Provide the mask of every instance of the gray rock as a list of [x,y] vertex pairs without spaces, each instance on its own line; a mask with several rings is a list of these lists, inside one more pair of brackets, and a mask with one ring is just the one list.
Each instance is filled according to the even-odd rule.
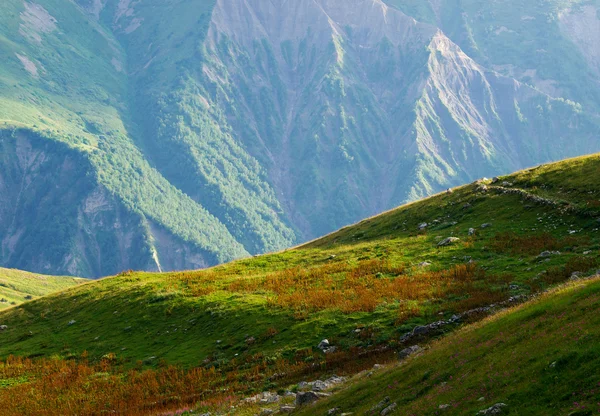
[[328,350],[326,349],[330,348],[330,344],[328,340],[327,339],[323,339],[318,345],[317,348],[323,351]]
[[310,384],[312,384],[312,389],[313,391],[320,392],[325,390],[330,387],[327,383],[320,380],[318,380]]
[[571,274],[570,279],[571,281],[580,280],[583,274],[582,272],[576,271]]
[[399,360],[403,360],[421,351],[422,349],[419,345],[415,345],[404,349],[398,353],[398,356]]
[[310,391],[305,392],[301,392],[297,393],[296,398],[296,406],[301,406],[309,404],[317,401],[322,398],[331,396],[329,394],[325,393]]
[[4,331],[8,329],[8,326],[6,325],[0,325],[0,331]]
[[341,409],[336,407],[336,408],[329,409],[327,414],[331,416],[331,415],[335,415],[339,413]]
[[483,229],[491,227],[493,225],[490,223],[484,223],[486,224],[482,224],[481,227]]
[[375,364],[373,367],[373,370],[379,370],[384,368],[383,366],[379,364]]
[[419,230],[422,230],[428,227],[428,224],[426,223],[422,223],[418,226]]
[[447,189],[447,194],[452,194],[454,191],[450,188]]
[[477,413],[478,416],[489,416],[500,415],[504,414],[507,410],[508,406],[504,403],[498,403],[486,409],[482,410]]
[[76,320],[70,320],[68,323],[69,327],[70,326],[76,323]]
[[376,411],[387,407],[391,402],[391,401],[390,397],[387,396],[377,404],[373,406],[370,410],[371,413],[377,412]]
[[444,239],[438,243],[438,246],[442,247],[443,246],[448,246],[457,242],[461,240],[460,239],[456,237],[449,237]]
[[440,404],[438,408],[441,410],[445,410],[449,408],[450,408],[450,404],[442,404],[441,406]]
[[261,411],[260,415],[262,416],[266,416],[270,415],[275,414],[275,410],[271,409],[268,409],[264,408],[266,409],[261,409]]
[[492,184],[494,184],[498,182],[499,182],[499,178],[498,177],[494,177],[493,179],[492,177]]
[[538,258],[546,258],[550,257],[554,255],[558,255],[562,254],[558,251],[545,251],[541,253],[536,257]]
[[397,405],[396,403],[392,403],[392,404],[381,411],[380,414],[381,416],[385,416],[391,414],[397,409]]
[[487,185],[483,184],[479,185],[478,185],[476,189],[477,192],[485,193],[488,192],[488,188]]
[[430,263],[426,261],[419,263],[417,266],[421,268],[423,268],[431,266],[431,263]]
[[469,228],[468,235],[471,236],[475,235],[476,231],[474,228]]
[[280,412],[283,413],[290,413],[294,411],[297,408],[293,406],[281,406],[280,408]]

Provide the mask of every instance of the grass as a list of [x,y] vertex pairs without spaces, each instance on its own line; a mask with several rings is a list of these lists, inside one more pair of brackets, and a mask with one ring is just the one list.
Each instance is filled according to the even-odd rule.
[[15,305],[18,305],[26,301],[36,299],[52,293],[57,292],[73,287],[86,281],[85,279],[70,277],[62,277],[48,276],[30,273],[17,270],[0,268],[0,309],[5,309]]
[[508,414],[547,415],[551,414],[590,415],[599,413],[600,377],[598,373],[600,345],[599,317],[596,312],[600,293],[600,279],[589,282],[569,284],[530,303],[497,315],[480,323],[468,327],[433,344],[423,353],[370,378],[361,377],[333,398],[297,413],[309,415],[325,414],[329,408],[338,407],[344,412],[359,414],[379,414],[370,410],[387,396],[400,406],[396,414],[413,415],[440,415],[440,406],[448,405],[443,414],[454,415],[474,414],[497,403],[508,404]]
[[[0,334],[0,357],[32,358],[32,366],[59,368],[66,362],[83,363],[93,369],[74,376],[67,389],[76,409],[81,383],[105,361],[110,358],[109,375],[122,379],[134,370],[151,378],[173,365],[184,373],[202,368],[216,373],[214,382],[209,389],[214,400],[209,410],[256,391],[280,389],[307,378],[314,379],[327,373],[354,374],[370,365],[391,360],[395,351],[403,347],[401,337],[417,326],[449,317],[456,313],[502,301],[516,295],[531,295],[569,280],[573,272],[591,276],[600,265],[600,212],[595,203],[578,210],[583,200],[600,200],[600,185],[594,185],[589,173],[600,171],[600,156],[593,155],[502,177],[497,184],[487,180],[488,192],[480,191],[481,184],[472,184],[399,208],[294,249],[238,261],[206,270],[159,274],[127,272],[20,305],[0,314],[0,322],[9,328]],[[147,402],[166,404],[153,410],[196,406],[203,398],[169,393],[172,401],[162,402],[157,392]],[[543,184],[545,197],[563,200],[558,206],[526,198]],[[337,354],[325,355],[315,348],[324,337],[339,348]],[[504,181],[515,183],[523,193],[506,193],[498,186]],[[461,238],[454,245],[438,247],[439,240],[451,236]],[[120,396],[120,386],[105,403],[129,402]],[[136,401],[131,403],[137,414],[155,414]],[[30,382],[34,392],[41,387],[34,376]],[[538,257],[545,250],[561,252],[547,257]],[[48,407],[48,414],[62,414],[60,409]],[[33,403],[25,397],[21,403],[26,409]],[[6,375],[9,381],[24,374]],[[425,221],[430,225],[420,231],[419,225]],[[4,397],[12,397],[8,386]]]

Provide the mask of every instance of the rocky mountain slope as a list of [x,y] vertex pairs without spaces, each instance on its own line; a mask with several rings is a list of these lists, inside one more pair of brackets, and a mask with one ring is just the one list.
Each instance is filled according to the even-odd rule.
[[[60,211],[43,221],[48,230],[61,230],[61,239],[33,241],[45,251],[39,258],[26,254],[24,235],[33,235],[42,218],[29,224],[24,209],[14,202],[21,182],[31,181],[33,173],[6,165],[0,169],[10,170],[11,193],[0,193],[0,205],[8,211],[1,218],[2,264],[46,272],[99,276],[130,268],[152,270],[198,268],[257,253],[272,251],[321,235],[366,216],[458,184],[539,163],[599,150],[597,72],[594,67],[592,2],[563,1],[535,4],[512,1],[514,11],[497,1],[488,13],[474,2],[391,0],[387,4],[379,0],[294,0],[275,2],[252,0],[77,0],[8,1],[1,8],[0,47],[7,60],[0,65],[0,126],[7,160],[17,160],[18,139],[39,143],[56,163],[68,164],[65,154],[77,160],[89,183],[78,187],[47,176],[36,176],[35,184],[55,184],[54,201],[40,200],[35,192],[28,203]],[[549,45],[536,30],[551,34],[557,40]],[[36,158],[33,151],[24,160]]]

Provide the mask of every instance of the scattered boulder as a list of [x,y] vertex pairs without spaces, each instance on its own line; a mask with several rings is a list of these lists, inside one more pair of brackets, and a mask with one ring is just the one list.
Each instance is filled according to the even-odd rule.
[[431,266],[431,263],[430,263],[426,261],[420,263],[419,262],[418,267],[423,268]]
[[478,416],[488,416],[501,415],[505,413],[507,409],[508,406],[504,403],[498,403],[486,409],[482,410],[477,413]]
[[441,406],[440,404],[438,408],[441,410],[445,410],[449,408],[450,408],[450,404],[442,404]]
[[583,273],[578,271],[576,271],[571,274],[570,280],[573,281],[581,279]]
[[493,225],[490,223],[484,223],[486,224],[482,224],[481,227],[483,229],[485,229],[490,227]]
[[373,370],[379,370],[385,367],[383,367],[383,366],[379,364],[375,364],[373,367]]
[[438,245],[439,247],[448,246],[455,243],[459,241],[460,239],[456,237],[448,237],[439,242]]
[[484,193],[488,192],[488,188],[487,185],[483,184],[481,184],[477,186],[476,191],[482,193]]
[[492,180],[492,184],[496,184],[495,183],[499,182],[500,179],[497,177],[493,177]]
[[447,189],[447,194],[452,194],[454,191],[450,188]]
[[321,350],[324,350],[330,347],[330,344],[328,340],[327,339],[324,339],[318,344],[317,348]]
[[399,360],[404,360],[409,357],[417,353],[423,349],[417,345],[415,345],[410,347],[406,348],[399,352],[398,356]]
[[329,409],[327,414],[330,416],[335,415],[339,413],[341,409],[336,407],[336,408]]
[[558,251],[545,251],[536,257],[539,258],[548,258],[554,255],[558,255],[562,254]]
[[507,181],[503,181],[505,182],[502,182],[502,186],[506,187],[510,187],[513,186],[513,183]]
[[377,404],[373,406],[370,410],[370,413],[374,413],[378,410],[386,408],[391,402],[391,401],[390,397],[387,396]]
[[419,230],[423,230],[428,227],[428,223],[422,223],[418,226]]
[[475,235],[476,231],[474,228],[469,228],[468,235],[471,236]]
[[309,391],[305,392],[301,392],[297,393],[296,398],[296,406],[301,406],[309,404],[315,402],[324,397],[329,397],[330,395],[326,393]]
[[69,327],[70,326],[76,323],[76,320],[70,320],[68,323]]
[[280,408],[280,412],[283,413],[290,413],[294,411],[297,408],[293,406],[281,406]]
[[326,390],[329,386],[328,384],[320,380],[318,380],[312,383],[312,390],[318,392]]
[[380,414],[381,416],[385,416],[391,414],[397,409],[397,405],[396,403],[392,403],[391,405],[382,410]]

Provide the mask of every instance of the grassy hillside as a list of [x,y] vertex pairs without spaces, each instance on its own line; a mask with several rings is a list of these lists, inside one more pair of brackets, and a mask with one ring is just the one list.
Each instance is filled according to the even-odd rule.
[[[202,271],[158,274],[128,272],[21,305],[0,314],[0,323],[9,327],[0,334],[0,356],[33,357],[33,361],[11,358],[0,371],[12,387],[0,391],[0,404],[21,396],[11,409],[33,409],[36,394],[44,394],[45,414],[65,414],[80,406],[81,398],[102,390],[102,400],[87,404],[86,413],[107,408],[128,409],[129,414],[148,414],[190,406],[211,409],[227,408],[240,397],[264,389],[277,391],[305,379],[312,380],[331,373],[351,375],[378,362],[389,362],[408,342],[405,336],[418,326],[464,314],[460,320],[427,334],[433,338],[486,315],[485,311],[471,313],[474,309],[512,300],[519,295],[532,295],[577,276],[593,275],[600,266],[600,187],[596,179],[600,170],[600,156],[595,155],[532,169],[501,178],[472,184],[396,209],[292,250],[244,260]],[[326,337],[338,350],[325,355],[316,347]],[[170,382],[167,390],[149,388],[166,377]],[[65,370],[74,376],[65,384],[59,377]],[[459,238],[446,247],[439,244],[448,237]],[[148,388],[147,394],[141,398],[133,392]],[[26,372],[26,383],[20,377]]]
[[379,414],[383,407],[378,412],[371,411],[388,396],[389,400],[385,407],[397,402],[398,407],[395,414],[410,415],[440,415],[473,415],[498,403],[507,404],[504,414],[517,415],[590,415],[598,413],[599,386],[600,320],[597,309],[600,292],[600,281],[597,277],[594,281],[573,283],[521,307],[500,314],[479,324],[472,325],[434,344],[419,355],[369,378],[359,377],[347,388],[328,400],[297,413],[301,415],[327,414],[328,409],[338,407],[340,411],[358,414]]
[[0,310],[34,299],[78,285],[86,281],[85,279],[70,277],[61,277],[40,275],[12,269],[0,268]]

